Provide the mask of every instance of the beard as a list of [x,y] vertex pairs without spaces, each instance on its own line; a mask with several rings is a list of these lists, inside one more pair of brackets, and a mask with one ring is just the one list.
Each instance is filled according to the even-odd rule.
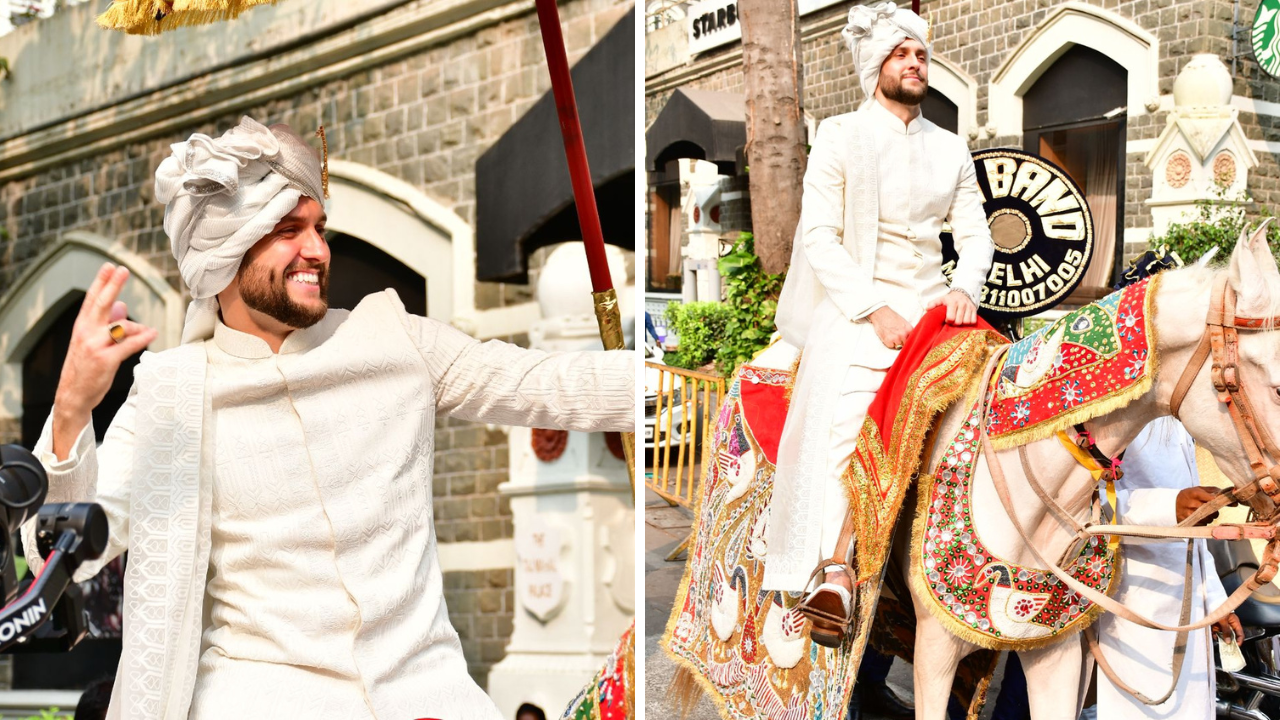
[[[328,309],[328,286],[327,267],[321,265],[313,266],[300,265],[291,267],[283,274],[277,274],[275,270],[258,265],[251,265],[241,269],[239,286],[241,298],[248,308],[262,313],[292,328],[299,329],[310,327],[323,319]],[[286,274],[298,270],[308,270],[317,273],[320,304],[316,306],[309,306],[297,303],[288,294]]]
[[927,95],[928,83],[921,77],[921,85],[918,90],[906,88],[903,83],[901,77],[882,77],[881,86],[881,91],[887,99],[909,106],[919,105]]

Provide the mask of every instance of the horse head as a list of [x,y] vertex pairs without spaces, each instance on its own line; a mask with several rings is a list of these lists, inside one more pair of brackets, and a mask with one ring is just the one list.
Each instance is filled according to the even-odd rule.
[[[1274,319],[1280,312],[1280,271],[1266,241],[1266,221],[1252,233],[1242,232],[1226,270],[1191,270],[1169,273],[1168,294],[1162,289],[1161,315],[1171,319],[1161,323],[1161,394],[1167,401],[1187,364],[1196,362],[1195,352],[1205,332],[1211,297],[1223,272],[1236,297],[1235,317]],[[1252,466],[1242,433],[1229,411],[1226,393],[1220,393],[1214,386],[1213,354],[1199,368],[1177,413],[1190,434],[1212,454],[1221,470],[1239,487],[1252,482],[1258,473]],[[1263,437],[1280,438],[1280,337],[1269,320],[1262,329],[1239,329],[1236,381],[1247,393],[1248,411]],[[1250,503],[1261,512],[1270,507],[1268,503]]]

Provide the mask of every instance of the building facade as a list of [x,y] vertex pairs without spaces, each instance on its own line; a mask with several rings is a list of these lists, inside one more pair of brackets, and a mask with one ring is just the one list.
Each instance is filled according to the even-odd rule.
[[[305,136],[325,126],[330,174],[329,230],[333,259],[332,306],[348,308],[369,292],[394,286],[412,311],[449,322],[480,339],[499,338],[527,345],[529,328],[542,317],[533,293],[539,268],[550,247],[526,254],[528,282],[508,283],[476,281],[476,160],[523,117],[550,88],[532,0],[420,0],[366,3],[288,1],[250,11],[237,20],[142,38],[107,32],[93,25],[100,4],[73,4],[22,23],[0,38],[0,53],[11,73],[0,82],[0,442],[33,443],[51,403],[71,320],[96,269],[104,260],[128,266],[134,275],[123,294],[133,318],[160,330],[152,351],[178,345],[187,297],[163,229],[163,207],[154,200],[153,173],[172,145],[197,132],[218,136],[247,114],[266,124],[285,122]],[[516,615],[514,528],[509,497],[498,489],[510,480],[508,430],[444,418],[438,421],[433,495],[447,606],[475,679],[485,687],[490,668],[504,658]],[[568,0],[559,6],[571,64],[586,55],[634,6],[624,0]],[[0,684],[18,687],[82,687],[25,671],[19,657],[0,678]],[[114,392],[131,382],[125,367]],[[633,248],[632,237],[610,239]]]
[[[1096,253],[1072,301],[1091,300],[1108,287],[1117,266],[1147,248],[1148,241],[1202,200],[1238,200],[1246,189],[1254,201],[1248,212],[1280,207],[1280,81],[1262,72],[1249,44],[1259,0],[1096,0],[1064,2],[1045,0],[922,0],[920,13],[932,22],[933,58],[924,115],[963,137],[972,149],[1015,148],[1043,156],[1067,171],[1086,195],[1094,222]],[[677,91],[742,97],[741,37],[732,0],[691,3],[653,2],[646,23],[646,127],[657,127]],[[804,109],[814,122],[856,109],[863,99],[848,50],[839,34],[854,1],[800,0]],[[693,136],[682,146],[667,132],[655,138],[651,132],[646,150],[651,189],[648,290],[661,292],[680,285],[675,276],[658,277],[677,248],[662,217],[672,202],[672,162],[678,158],[711,159]],[[745,185],[736,172],[723,181]]]

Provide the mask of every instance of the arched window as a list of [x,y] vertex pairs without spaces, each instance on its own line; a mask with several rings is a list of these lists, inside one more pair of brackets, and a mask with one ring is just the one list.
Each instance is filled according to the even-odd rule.
[[1093,301],[1110,290],[1123,248],[1125,176],[1125,151],[1128,74],[1125,68],[1097,50],[1074,44],[1045,70],[1023,96],[1023,134],[1025,151],[1044,157],[1064,169],[1083,190],[1093,219],[1095,246],[1094,256],[1071,300],[1082,302]]

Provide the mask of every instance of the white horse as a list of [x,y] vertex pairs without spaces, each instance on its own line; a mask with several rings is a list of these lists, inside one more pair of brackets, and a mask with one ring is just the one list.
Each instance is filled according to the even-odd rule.
[[[1123,408],[1085,423],[1101,450],[1113,457],[1119,454],[1151,420],[1170,414],[1170,401],[1183,368],[1188,364],[1203,334],[1213,281],[1217,273],[1229,273],[1230,286],[1237,293],[1237,316],[1274,318],[1280,310],[1280,272],[1267,246],[1263,228],[1239,241],[1226,269],[1188,268],[1164,273],[1155,296],[1158,373],[1150,391]],[[1018,652],[1027,678],[1033,720],[1075,720],[1083,692],[1085,660],[1079,635],[1034,650]],[[951,634],[929,611],[912,583],[917,620],[914,674],[916,717],[920,720],[942,720],[958,662],[979,647]],[[1210,377],[1210,362],[1203,363],[1178,413],[1188,432],[1211,453],[1222,471],[1239,487],[1254,480],[1242,442],[1224,405],[1220,404]],[[1249,391],[1257,422],[1280,436],[1280,332],[1240,332],[1240,381]],[[1024,446],[1043,489],[1080,522],[1087,520],[1094,481],[1054,437]],[[993,555],[1025,566],[1040,566],[1002,508],[985,454],[981,455],[973,479],[973,516],[976,529]],[[1055,519],[1029,486],[1016,449],[996,451],[1020,522],[1044,558],[1059,558],[1075,534]],[[956,405],[943,415],[936,456],[954,436],[970,408]],[[901,568],[907,568],[908,538],[900,532],[894,549]],[[937,457],[928,457],[921,464],[933,471]]]

